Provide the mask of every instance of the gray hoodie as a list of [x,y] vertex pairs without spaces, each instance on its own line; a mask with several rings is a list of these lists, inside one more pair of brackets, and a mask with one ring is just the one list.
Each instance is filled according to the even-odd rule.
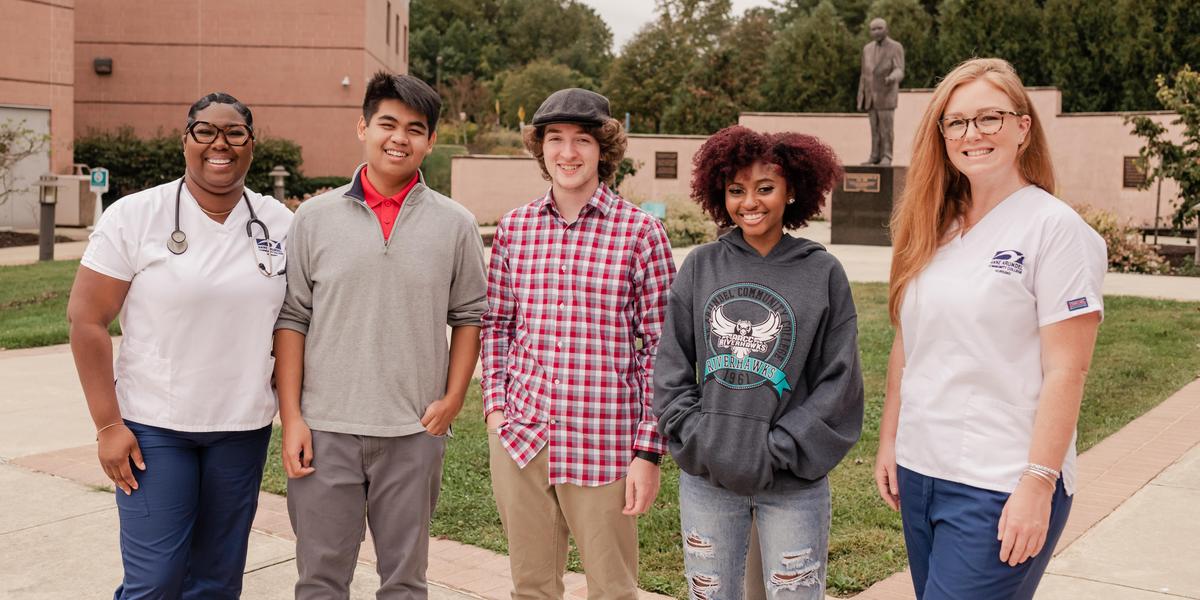
[[671,289],[667,318],[657,356],[655,373],[654,410],[673,457],[683,470],[739,494],[804,487],[824,477],[847,453],[861,435],[864,397],[858,349],[856,313],[848,280],[839,262],[818,243],[785,235],[766,257],[760,256],[736,229],[714,242],[695,249],[686,259]]

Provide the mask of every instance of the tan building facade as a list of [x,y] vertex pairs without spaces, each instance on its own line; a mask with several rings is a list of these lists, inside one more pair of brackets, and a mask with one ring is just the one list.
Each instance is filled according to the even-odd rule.
[[[1137,180],[1130,163],[1143,143],[1125,122],[1126,113],[1061,113],[1061,93],[1055,88],[1029,88],[1029,93],[1048,136],[1058,182],[1057,194],[1070,204],[1108,210],[1140,227],[1153,225],[1157,189],[1140,190],[1130,186]],[[640,169],[620,186],[622,194],[630,199],[664,201],[673,196],[688,197],[693,158],[705,136],[630,135],[627,154]],[[547,187],[532,159],[526,158],[529,168],[519,168],[512,158],[502,177],[489,169],[494,157],[462,156],[451,161],[454,197],[473,211],[481,222],[491,222],[505,211],[521,204],[530,189]],[[830,145],[846,165],[865,161],[870,155],[870,133],[866,114],[855,113],[741,113],[738,124],[760,131],[795,131],[816,136]],[[922,115],[932,96],[932,90],[901,90],[895,117],[895,165],[908,165],[912,155],[911,143]],[[1165,222],[1173,211],[1170,202],[1179,189],[1173,181],[1165,181],[1162,187],[1162,212]],[[1176,117],[1169,113],[1147,113],[1178,136],[1180,128],[1168,124]]]
[[0,227],[28,228],[36,226],[38,190],[36,184],[38,176],[49,171],[62,174],[71,173],[74,124],[74,83],[73,66],[75,11],[75,0],[0,0],[0,122],[9,121],[49,137],[49,153],[31,158],[18,165],[12,193],[0,208]]
[[305,175],[348,175],[362,159],[362,150],[354,132],[367,79],[379,69],[406,74],[408,62],[408,0],[361,0],[330,2],[321,0],[158,0],[76,0],[73,62],[77,135],[129,126],[142,136],[182,129],[188,107],[199,97],[213,91],[227,91],[253,108],[257,135],[290,139],[303,147]]

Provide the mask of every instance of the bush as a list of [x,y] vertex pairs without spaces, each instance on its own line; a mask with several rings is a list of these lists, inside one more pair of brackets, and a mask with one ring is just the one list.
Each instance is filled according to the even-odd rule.
[[[666,205],[666,217],[663,221],[668,237],[673,248],[682,248],[714,241],[717,237],[717,227],[697,204],[688,199],[678,196],[667,196],[664,201]],[[629,199],[634,203],[640,205],[644,202],[655,201],[651,200]]]
[[520,155],[525,153],[521,132],[505,128],[492,128],[487,130],[479,132],[474,139],[468,146],[471,153],[476,154]]
[[451,156],[467,154],[467,149],[464,145],[440,144],[435,145],[432,153],[426,157],[422,164],[422,172],[425,178],[425,182],[428,187],[444,195],[452,197],[451,182]]
[[1112,212],[1085,207],[1077,209],[1084,219],[1106,242],[1110,271],[1119,272],[1161,274],[1169,271],[1169,265],[1164,257],[1157,252],[1154,247],[1141,241],[1140,230],[1127,223],[1122,223]]
[[[131,127],[123,127],[114,132],[91,132],[75,140],[74,153],[76,162],[109,169],[110,175],[110,190],[105,199],[106,206],[123,196],[156,186],[182,176],[185,169],[180,132],[160,133],[152,138],[138,138]],[[261,137],[255,143],[255,158],[247,175],[246,186],[261,193],[271,194],[272,183],[268,173],[277,165],[283,165],[291,175],[284,181],[289,196],[302,196],[308,187],[301,170],[302,160],[302,149],[296,142],[282,138]]]

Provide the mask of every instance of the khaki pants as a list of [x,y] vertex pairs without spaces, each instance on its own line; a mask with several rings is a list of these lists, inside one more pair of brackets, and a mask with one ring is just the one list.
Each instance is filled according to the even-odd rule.
[[580,553],[587,581],[589,600],[635,600],[637,596],[638,543],[636,517],[623,515],[621,511],[625,502],[625,479],[604,486],[550,485],[548,474],[548,449],[544,449],[522,470],[504,449],[495,431],[488,433],[493,491],[508,543],[513,584],[512,600],[561,600],[564,595],[563,577],[568,553],[568,534],[573,536]]

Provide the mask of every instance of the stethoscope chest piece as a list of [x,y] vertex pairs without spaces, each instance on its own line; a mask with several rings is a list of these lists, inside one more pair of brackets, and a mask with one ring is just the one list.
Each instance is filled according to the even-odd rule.
[[175,229],[170,235],[166,245],[167,245],[169,251],[176,255],[181,255],[187,250],[188,246],[185,233],[179,229]]

